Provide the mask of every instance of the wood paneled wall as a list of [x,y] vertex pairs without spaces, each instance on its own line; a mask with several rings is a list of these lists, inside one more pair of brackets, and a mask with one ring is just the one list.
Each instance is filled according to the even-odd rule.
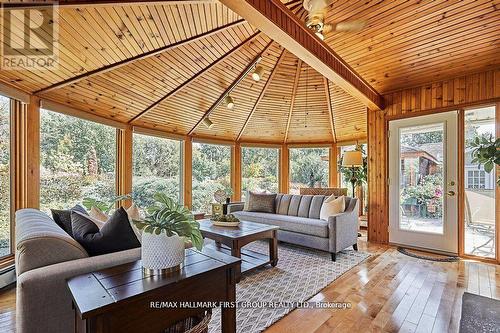
[[500,69],[485,72],[463,76],[388,93],[384,96],[386,103],[386,108],[381,111],[369,110],[367,115],[368,129],[368,175],[369,191],[368,195],[369,205],[368,240],[376,242],[389,243],[388,181],[388,169],[387,165],[388,153],[388,140],[387,133],[388,121],[395,119],[460,109],[477,105],[492,104],[500,100]]

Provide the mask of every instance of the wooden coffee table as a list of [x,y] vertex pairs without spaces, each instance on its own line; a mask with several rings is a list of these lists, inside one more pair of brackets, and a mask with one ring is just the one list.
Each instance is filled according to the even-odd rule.
[[[236,272],[236,281],[240,282],[241,274],[269,264],[273,267],[277,265],[278,261],[277,231],[280,227],[246,221],[242,221],[238,227],[228,227],[216,226],[208,219],[200,220],[200,231],[204,237],[214,240],[216,245],[215,248],[220,251],[241,259],[241,262],[237,265]],[[253,241],[269,239],[269,256],[250,250],[241,248]]]

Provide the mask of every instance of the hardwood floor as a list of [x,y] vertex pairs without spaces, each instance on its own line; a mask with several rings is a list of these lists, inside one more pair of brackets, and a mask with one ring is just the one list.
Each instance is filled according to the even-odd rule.
[[[299,332],[303,333],[354,332],[458,332],[461,310],[461,297],[465,291],[493,298],[500,299],[500,266],[464,260],[453,263],[441,263],[415,259],[401,254],[393,247],[367,243],[363,236],[359,242],[359,250],[369,252],[371,257],[342,276],[313,298],[314,301],[351,302],[351,308],[339,310],[323,309],[303,309],[295,310],[265,331],[267,333],[285,333]],[[15,325],[15,291],[11,289],[0,293],[0,332],[13,332]]]

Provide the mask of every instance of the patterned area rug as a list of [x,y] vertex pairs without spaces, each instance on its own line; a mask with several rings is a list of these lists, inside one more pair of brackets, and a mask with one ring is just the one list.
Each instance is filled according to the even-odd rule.
[[[332,262],[330,253],[279,243],[279,261],[277,266],[273,268],[269,266],[244,275],[236,287],[237,302],[305,302],[315,295],[333,281],[369,257],[369,254],[352,250],[345,250],[337,255],[337,262]],[[290,307],[284,308],[267,308],[239,307],[237,311],[237,332],[244,333],[254,333],[262,331],[294,309]],[[221,332],[220,323],[220,309],[214,309],[209,327],[209,333]],[[268,253],[268,242],[254,242],[244,247],[262,253]]]

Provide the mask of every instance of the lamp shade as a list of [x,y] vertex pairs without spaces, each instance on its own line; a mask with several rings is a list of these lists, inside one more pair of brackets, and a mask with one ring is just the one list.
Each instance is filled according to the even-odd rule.
[[343,156],[342,163],[343,166],[352,167],[359,167],[363,165],[363,161],[362,152],[360,151],[346,151]]

